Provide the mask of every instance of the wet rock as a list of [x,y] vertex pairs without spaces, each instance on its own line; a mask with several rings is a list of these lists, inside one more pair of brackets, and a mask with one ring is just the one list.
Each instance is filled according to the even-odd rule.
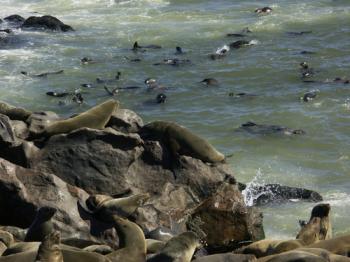
[[12,120],[17,120],[26,121],[28,117],[33,113],[23,108],[18,108],[10,105],[4,102],[0,102],[0,114],[3,114],[7,116]]
[[0,152],[0,157],[1,157],[17,165],[19,165],[23,167],[27,167],[29,166],[32,159],[36,156],[40,149],[36,147],[33,142],[26,141],[22,141],[22,142],[17,145],[16,145],[9,147],[3,148]]
[[56,113],[49,111],[44,111],[42,112],[35,112],[28,118],[26,122],[28,123],[30,136],[34,137],[42,133],[47,126],[60,119],[60,118]]
[[65,24],[58,19],[54,17],[49,15],[44,15],[46,16],[38,17],[32,16],[26,19],[22,25],[21,27],[23,28],[42,29],[46,29],[56,31],[61,31],[65,32],[70,31],[74,31],[74,29],[70,26]]
[[252,201],[253,205],[262,205],[272,203],[280,203],[288,201],[302,200],[306,201],[317,202],[324,200],[321,195],[315,191],[307,189],[294,187],[285,186],[278,184],[267,184],[265,185],[260,185],[252,186],[246,189],[247,198],[254,200]]
[[26,19],[21,16],[16,14],[12,15],[11,15],[4,18],[5,21],[16,24],[20,24],[24,22],[25,20]]
[[0,159],[0,224],[6,226],[6,225],[27,228],[32,222],[36,214],[36,210],[40,207],[45,206],[50,206],[56,208],[57,212],[52,220],[55,229],[60,231],[63,238],[78,238],[88,240],[93,240],[96,242],[107,242],[111,244],[116,244],[116,238],[107,240],[106,235],[113,235],[112,233],[108,234],[108,232],[116,232],[111,226],[107,227],[103,227],[86,214],[79,208],[78,201],[84,201],[88,196],[86,192],[76,187],[67,184],[57,177],[51,174],[41,172],[37,172],[17,166],[3,159]]
[[111,127],[117,130],[118,131],[126,133],[135,133],[139,131],[139,129],[143,126],[143,122],[141,118],[134,112],[130,110],[126,109],[117,109],[112,115],[109,121],[106,126]]
[[[239,242],[250,240],[257,240],[261,235],[255,233],[252,229],[251,217],[244,203],[244,199],[238,189],[237,185],[223,183],[214,194],[202,202],[192,213],[191,218],[187,224],[194,231],[205,236],[205,241],[208,245],[206,249],[211,253],[216,252],[227,252],[239,246]],[[193,229],[193,223],[195,224]]]
[[247,262],[256,261],[256,257],[253,255],[237,254],[229,253],[225,253],[223,254],[218,254],[201,257],[194,260],[192,261],[195,262],[231,262],[229,261],[236,262]]

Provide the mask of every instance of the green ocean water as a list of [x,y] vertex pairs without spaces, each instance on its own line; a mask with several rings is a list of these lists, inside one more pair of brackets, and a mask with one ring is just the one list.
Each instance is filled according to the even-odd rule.
[[[315,70],[314,80],[325,81],[340,77],[350,77],[350,2],[346,0],[289,1],[285,0],[263,1],[138,0],[122,1],[64,0],[60,1],[38,0],[3,0],[0,17],[16,14],[24,16],[51,14],[75,28],[76,32],[64,33],[40,32],[16,30],[7,39],[6,43],[0,41],[0,84],[1,100],[33,110],[51,110],[66,116],[82,111],[104,100],[109,98],[101,85],[94,88],[81,88],[81,83],[95,83],[95,77],[113,78],[118,70],[123,74],[117,85],[125,86],[137,85],[143,88],[119,92],[116,97],[124,107],[136,111],[146,122],[159,119],[176,121],[209,140],[216,148],[226,154],[234,154],[228,160],[236,174],[238,181],[246,183],[278,183],[309,188],[320,192],[332,207],[333,232],[337,235],[349,233],[350,197],[350,85],[330,83],[303,83],[299,71],[299,62],[307,61]],[[294,202],[263,208],[266,237],[283,238],[293,238],[298,230],[298,220],[308,218],[314,203]],[[304,130],[307,134],[293,137],[273,136],[260,136],[235,131],[239,126],[249,120],[261,124],[274,124]],[[224,45],[240,39],[226,37],[226,33],[238,33],[246,26],[252,31],[246,39],[256,41],[256,45],[231,51],[226,58],[213,61],[207,57]],[[67,100],[64,106],[58,104],[61,99],[45,96],[47,91],[67,91],[72,92],[80,87],[86,102],[80,106]],[[166,87],[167,103],[159,105],[147,103],[155,98],[157,91],[147,91],[143,81],[149,77],[155,78]],[[178,58],[191,60],[193,64],[176,67],[167,65],[156,66],[152,65],[167,58],[175,58],[175,46],[181,46],[186,53]],[[130,50],[135,40],[144,45],[157,44],[164,48],[135,54]],[[46,78],[32,78],[21,75],[21,71],[36,73],[64,69],[64,74],[50,76]],[[318,96],[306,104],[299,99],[304,93],[316,89]],[[272,14],[264,16],[254,14],[255,7],[269,6],[273,8]],[[214,77],[219,81],[219,86],[209,87],[199,83],[203,78]],[[237,98],[228,96],[230,92],[244,92],[258,95],[250,98]],[[87,56],[98,62],[90,65],[81,65],[80,59]],[[285,32],[313,31],[312,33],[294,36]],[[302,55],[300,51],[313,51],[313,55]],[[141,58],[141,62],[129,62],[134,58]]]

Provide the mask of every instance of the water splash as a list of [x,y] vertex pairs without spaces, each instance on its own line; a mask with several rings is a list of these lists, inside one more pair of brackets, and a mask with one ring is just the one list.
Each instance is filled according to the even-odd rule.
[[242,192],[243,198],[244,196],[244,201],[247,206],[253,206],[256,201],[262,194],[266,194],[266,191],[261,192],[257,192],[256,189],[259,186],[265,185],[265,182],[263,177],[264,175],[260,168],[257,171],[256,175],[251,182],[247,183],[246,187]]

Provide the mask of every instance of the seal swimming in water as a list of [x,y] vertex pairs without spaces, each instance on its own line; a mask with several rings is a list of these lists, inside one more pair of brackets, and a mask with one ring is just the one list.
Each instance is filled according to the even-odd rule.
[[178,46],[177,45],[175,53],[173,54],[177,55],[181,55],[185,53],[186,52],[183,52],[182,48]]
[[47,207],[42,207],[39,209],[33,222],[29,228],[25,237],[25,241],[27,242],[38,241],[43,241],[45,237],[51,233],[53,229],[53,225],[51,220],[52,218],[55,214],[57,210],[55,208],[46,206]]
[[272,8],[268,7],[262,7],[264,8],[259,8],[255,9],[255,10],[254,12],[258,14],[268,14],[272,12]]
[[156,98],[156,103],[160,104],[161,103],[165,103],[167,96],[165,94],[161,93],[157,95]]
[[57,70],[59,71],[46,72],[38,74],[29,74],[25,71],[21,71],[21,74],[32,77],[47,77],[49,75],[60,74],[64,72],[64,70]]
[[60,92],[50,91],[45,93],[47,94],[45,95],[56,97],[65,97],[69,95],[71,95],[71,93],[65,92]]
[[314,99],[315,97],[316,99],[317,93],[316,91],[311,91],[306,93],[301,98],[304,102],[308,102]]
[[161,121],[155,121],[148,124],[141,128],[141,133],[144,134],[154,136],[159,139],[163,141],[166,145],[170,147],[171,151],[174,155],[180,154],[181,155],[186,155],[202,160],[203,162],[214,163],[221,162],[225,160],[225,156],[219,152],[211,145],[207,141],[200,137],[194,134],[188,129],[173,122]]
[[55,231],[46,236],[40,245],[37,252],[36,261],[45,262],[63,262],[63,257],[60,246],[60,233],[57,231]]
[[249,121],[245,123],[241,125],[241,127],[237,130],[244,130],[248,132],[249,133],[257,135],[257,134],[264,135],[280,134],[287,135],[291,135],[298,134],[296,135],[305,134],[305,133],[306,132],[300,129],[291,129],[286,127],[275,125],[268,125],[258,124]]
[[200,242],[198,236],[193,232],[189,231],[181,234],[172,238],[166,243],[164,247],[159,253],[147,260],[147,262],[162,262],[166,261],[171,262],[190,262],[194,253],[196,248],[200,247]]
[[118,107],[118,103],[114,100],[108,100],[72,118],[57,121],[52,124],[48,126],[44,129],[43,135],[50,136],[63,133],[68,133],[72,131],[82,127],[86,127],[96,129],[103,129],[108,122],[110,118],[113,113]]
[[140,46],[137,41],[136,41],[133,46],[133,49],[131,50],[144,49],[142,48],[147,49],[161,49],[162,47],[158,45],[154,45],[154,44],[144,46]]
[[118,215],[124,217],[128,217],[135,212],[137,208],[141,206],[145,201],[149,199],[150,195],[148,194],[138,194],[126,197],[120,198],[115,198],[105,195],[96,194],[98,195],[93,195],[89,197],[86,201],[86,205],[93,214],[100,220],[108,223],[109,222],[114,221],[113,215]]
[[143,231],[141,229],[137,224],[130,221],[114,215],[113,217],[115,229],[117,230],[118,235],[120,243],[120,249],[117,250],[105,256],[112,261],[119,262],[119,261],[128,262],[144,262],[146,259],[146,242]]
[[200,83],[202,83],[208,86],[211,85],[219,85],[219,82],[214,78],[207,78],[203,79]]
[[226,36],[231,37],[243,37],[248,36],[245,34],[249,33],[253,33],[252,32],[248,27],[244,27],[246,28],[242,29],[240,33],[230,33],[226,34]]

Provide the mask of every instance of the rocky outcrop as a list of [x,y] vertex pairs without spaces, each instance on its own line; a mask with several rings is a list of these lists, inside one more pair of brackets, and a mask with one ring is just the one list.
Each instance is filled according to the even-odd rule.
[[46,16],[38,17],[32,16],[26,19],[23,23],[21,27],[22,28],[27,29],[25,28],[38,29],[44,29],[49,30],[66,32],[69,31],[74,31],[74,29],[70,26],[65,24],[58,19],[54,17],[49,15],[44,15]]
[[[133,194],[148,193],[150,198],[144,205],[138,208],[130,218],[138,224],[146,234],[160,227],[167,227],[177,234],[189,230],[195,231],[203,236],[212,250],[232,250],[234,242],[259,239],[263,237],[262,220],[260,213],[246,207],[232,171],[228,165],[223,163],[209,164],[189,156],[171,154],[169,148],[163,142],[141,137],[137,132],[143,124],[142,119],[130,110],[123,110],[112,117],[109,123],[110,127],[100,130],[81,128],[66,134],[60,134],[49,137],[41,137],[42,130],[49,124],[60,118],[56,114],[48,112],[33,113],[23,122],[6,117],[6,131],[2,137],[11,143],[0,151],[12,164],[0,158],[0,210],[8,210],[8,212],[0,212],[0,225],[25,227],[29,226],[38,207],[51,206],[58,210],[53,220],[56,229],[60,230],[65,243],[81,244],[81,240],[99,243],[107,243],[114,246],[118,243],[116,233],[111,224],[106,224],[88,212],[85,201],[89,194],[119,195],[126,192]],[[32,141],[23,140],[29,135]],[[28,168],[18,167],[14,163]]]
[[0,114],[3,114],[7,116],[12,120],[18,120],[25,121],[29,118],[28,117],[33,113],[23,108],[18,108],[8,104],[4,102],[0,102]]
[[[189,227],[193,230],[204,236],[205,241],[208,246],[207,249],[211,252],[226,252],[238,247],[240,242],[250,240],[256,240],[264,236],[261,224],[261,220],[259,221],[251,215],[253,212],[248,211],[243,198],[238,189],[238,184],[222,183],[213,195],[205,199],[193,212],[189,221]],[[252,228],[260,221],[260,232],[258,232],[257,228]]]
[[236,254],[229,253],[225,253],[223,254],[219,254],[206,256],[198,258],[194,260],[191,261],[196,262],[228,262],[232,261],[237,262],[249,262],[256,261],[256,257],[254,255]]

